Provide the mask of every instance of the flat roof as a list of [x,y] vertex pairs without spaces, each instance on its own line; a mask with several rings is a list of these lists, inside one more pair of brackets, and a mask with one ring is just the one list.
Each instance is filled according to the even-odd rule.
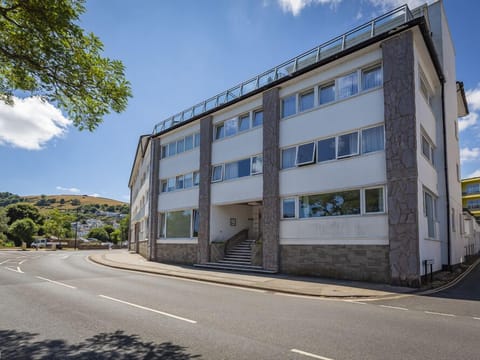
[[423,16],[423,7],[419,7],[412,12],[409,7],[405,4],[345,33],[260,74],[221,93],[184,110],[156,124],[153,130],[153,135],[159,134],[177,126],[232,103],[258,92],[258,90],[282,79],[293,77],[303,70],[324,60],[375,37],[407,23],[417,17]]

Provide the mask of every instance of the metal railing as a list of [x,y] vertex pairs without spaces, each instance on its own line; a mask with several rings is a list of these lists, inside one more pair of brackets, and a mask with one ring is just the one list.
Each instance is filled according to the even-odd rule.
[[[403,5],[347,32],[302,54],[252,78],[234,87],[185,110],[155,125],[153,132],[155,134],[166,130],[178,124],[189,120],[208,111],[237,99],[282,78],[289,76],[302,69],[380,34],[384,33],[405,23],[415,18],[407,5]],[[415,16],[421,16],[421,12]]]

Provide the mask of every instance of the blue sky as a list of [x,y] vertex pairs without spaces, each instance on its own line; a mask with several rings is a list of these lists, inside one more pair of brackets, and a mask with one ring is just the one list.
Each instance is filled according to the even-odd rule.
[[[86,194],[129,201],[128,181],[139,135],[150,133],[156,123],[182,110],[216,94],[365,22],[387,10],[401,5],[405,1],[391,0],[241,0],[229,1],[213,0],[163,1],[91,0],[86,3],[86,12],[81,19],[81,26],[102,38],[105,56],[122,60],[126,66],[126,75],[132,85],[133,96],[125,113],[109,115],[95,132],[78,131],[51,105],[40,104],[34,99],[25,99],[16,110],[0,107],[0,191],[8,191],[22,195],[41,194]],[[480,43],[476,37],[480,2],[465,0],[444,0],[445,7],[455,45],[457,58],[457,79],[464,82],[470,105],[471,114],[460,121],[462,177],[480,176],[480,68],[478,64]],[[408,1],[412,8],[424,2],[420,0]]]

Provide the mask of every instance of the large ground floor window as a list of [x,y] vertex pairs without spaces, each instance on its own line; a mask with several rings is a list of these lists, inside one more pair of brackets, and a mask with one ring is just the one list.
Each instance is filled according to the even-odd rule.
[[187,210],[173,211],[158,214],[159,238],[187,238],[198,237],[199,219],[198,210],[194,209],[185,209]]

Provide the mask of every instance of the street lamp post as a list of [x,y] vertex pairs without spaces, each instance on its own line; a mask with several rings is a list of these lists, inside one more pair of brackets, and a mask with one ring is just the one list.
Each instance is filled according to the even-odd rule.
[[78,208],[77,206],[76,211],[76,220],[75,235],[74,250],[78,249],[77,248],[77,242],[78,226],[79,217],[78,219],[79,206]]

